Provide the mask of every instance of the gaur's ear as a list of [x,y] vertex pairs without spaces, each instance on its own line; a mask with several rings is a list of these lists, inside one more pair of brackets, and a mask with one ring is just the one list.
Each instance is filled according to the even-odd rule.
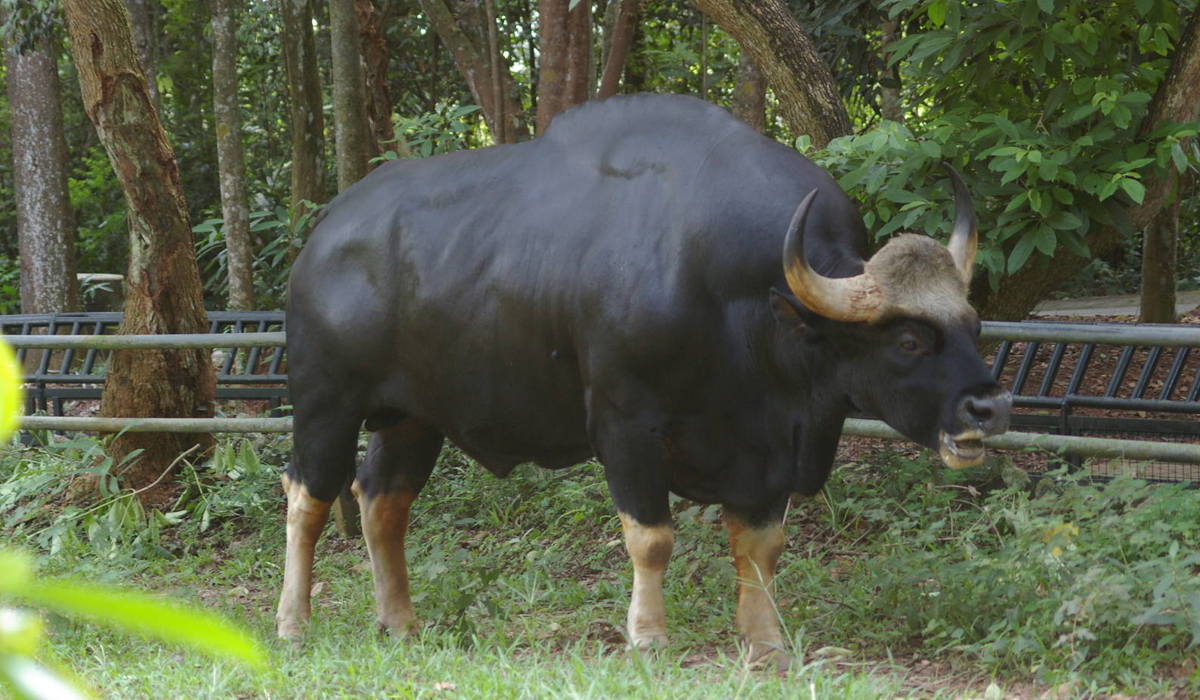
[[770,301],[774,315],[780,324],[794,333],[802,333],[808,328],[803,316],[807,311],[797,299],[772,287],[770,291]]

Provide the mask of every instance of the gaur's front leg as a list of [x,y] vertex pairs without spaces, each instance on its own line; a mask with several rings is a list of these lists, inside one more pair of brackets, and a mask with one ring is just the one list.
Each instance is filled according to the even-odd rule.
[[737,623],[741,642],[752,663],[768,662],[772,660],[781,665],[787,665],[786,647],[780,630],[779,617],[774,601],[774,589],[773,585],[777,562],[782,552],[785,542],[782,526],[782,506],[751,514],[726,507],[722,514],[728,533],[738,581]]
[[666,646],[667,642],[663,587],[664,575],[672,553],[674,538],[672,524],[646,525],[641,523],[634,517],[624,512],[620,514],[627,549],[633,564],[633,581],[631,601],[627,617],[627,627],[631,646],[638,649],[645,649]]

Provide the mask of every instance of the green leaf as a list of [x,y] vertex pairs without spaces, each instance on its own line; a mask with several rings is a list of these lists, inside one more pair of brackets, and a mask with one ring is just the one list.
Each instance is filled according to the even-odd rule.
[[1055,0],[1038,0],[1038,6],[1041,11],[1049,14],[1053,14],[1055,9]]
[[1029,202],[1031,207],[1035,212],[1044,213],[1043,208],[1042,192],[1038,190],[1027,190]]
[[866,184],[866,189],[868,193],[876,193],[884,184],[885,179],[887,175],[887,168],[883,166],[878,166],[871,174],[868,178]]
[[1064,230],[1074,230],[1083,227],[1083,221],[1077,215],[1068,211],[1060,210],[1055,212],[1047,219],[1047,223],[1055,229]]
[[1139,181],[1132,178],[1122,178],[1119,182],[1120,186],[1136,204],[1141,204],[1145,196],[1145,186]]
[[1026,262],[1032,253],[1036,243],[1036,238],[1035,231],[1026,231],[1009,256],[1008,263],[1008,273],[1013,274],[1020,269]]
[[929,5],[927,11],[932,25],[939,28],[944,26],[945,22],[947,6],[947,0],[934,0]]
[[160,599],[143,594],[103,588],[98,586],[56,582],[33,585],[19,595],[30,605],[49,608],[61,613],[74,614],[171,643],[183,644],[211,655],[241,661],[259,668],[265,667],[265,658],[262,650],[252,638],[209,612],[179,608]]
[[1057,244],[1057,238],[1053,229],[1049,226],[1043,224],[1038,226],[1036,237],[1036,248],[1042,253],[1047,256],[1052,256]]

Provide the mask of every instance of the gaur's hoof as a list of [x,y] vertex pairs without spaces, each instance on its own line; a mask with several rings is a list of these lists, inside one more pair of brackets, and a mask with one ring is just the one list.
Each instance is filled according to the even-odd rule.
[[765,643],[754,643],[745,648],[745,658],[749,667],[753,669],[770,670],[782,675],[786,675],[792,660],[792,656],[785,648],[780,645]]
[[665,633],[649,634],[635,637],[629,645],[629,649],[639,651],[651,651],[665,648],[668,644],[668,639]]
[[420,621],[413,619],[400,622],[389,622],[377,619],[376,626],[378,633],[385,634],[398,639],[408,639],[416,636],[421,627]]
[[277,620],[275,625],[277,637],[281,640],[296,645],[301,643],[304,636],[303,629],[299,623],[294,620],[289,619],[287,620]]

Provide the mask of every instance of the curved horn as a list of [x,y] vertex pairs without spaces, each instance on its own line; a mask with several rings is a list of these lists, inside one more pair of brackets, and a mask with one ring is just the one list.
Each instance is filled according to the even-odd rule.
[[786,279],[793,294],[807,307],[821,316],[842,322],[870,322],[878,318],[883,305],[883,292],[872,276],[866,273],[847,278],[827,278],[813,271],[808,264],[804,255],[804,230],[811,205],[818,191],[813,189],[800,203],[792,219],[785,241],[783,253],[783,263]]
[[952,181],[955,194],[955,221],[948,245],[949,251],[965,284],[970,285],[977,248],[977,222],[971,197],[961,177],[948,163],[942,163]]

